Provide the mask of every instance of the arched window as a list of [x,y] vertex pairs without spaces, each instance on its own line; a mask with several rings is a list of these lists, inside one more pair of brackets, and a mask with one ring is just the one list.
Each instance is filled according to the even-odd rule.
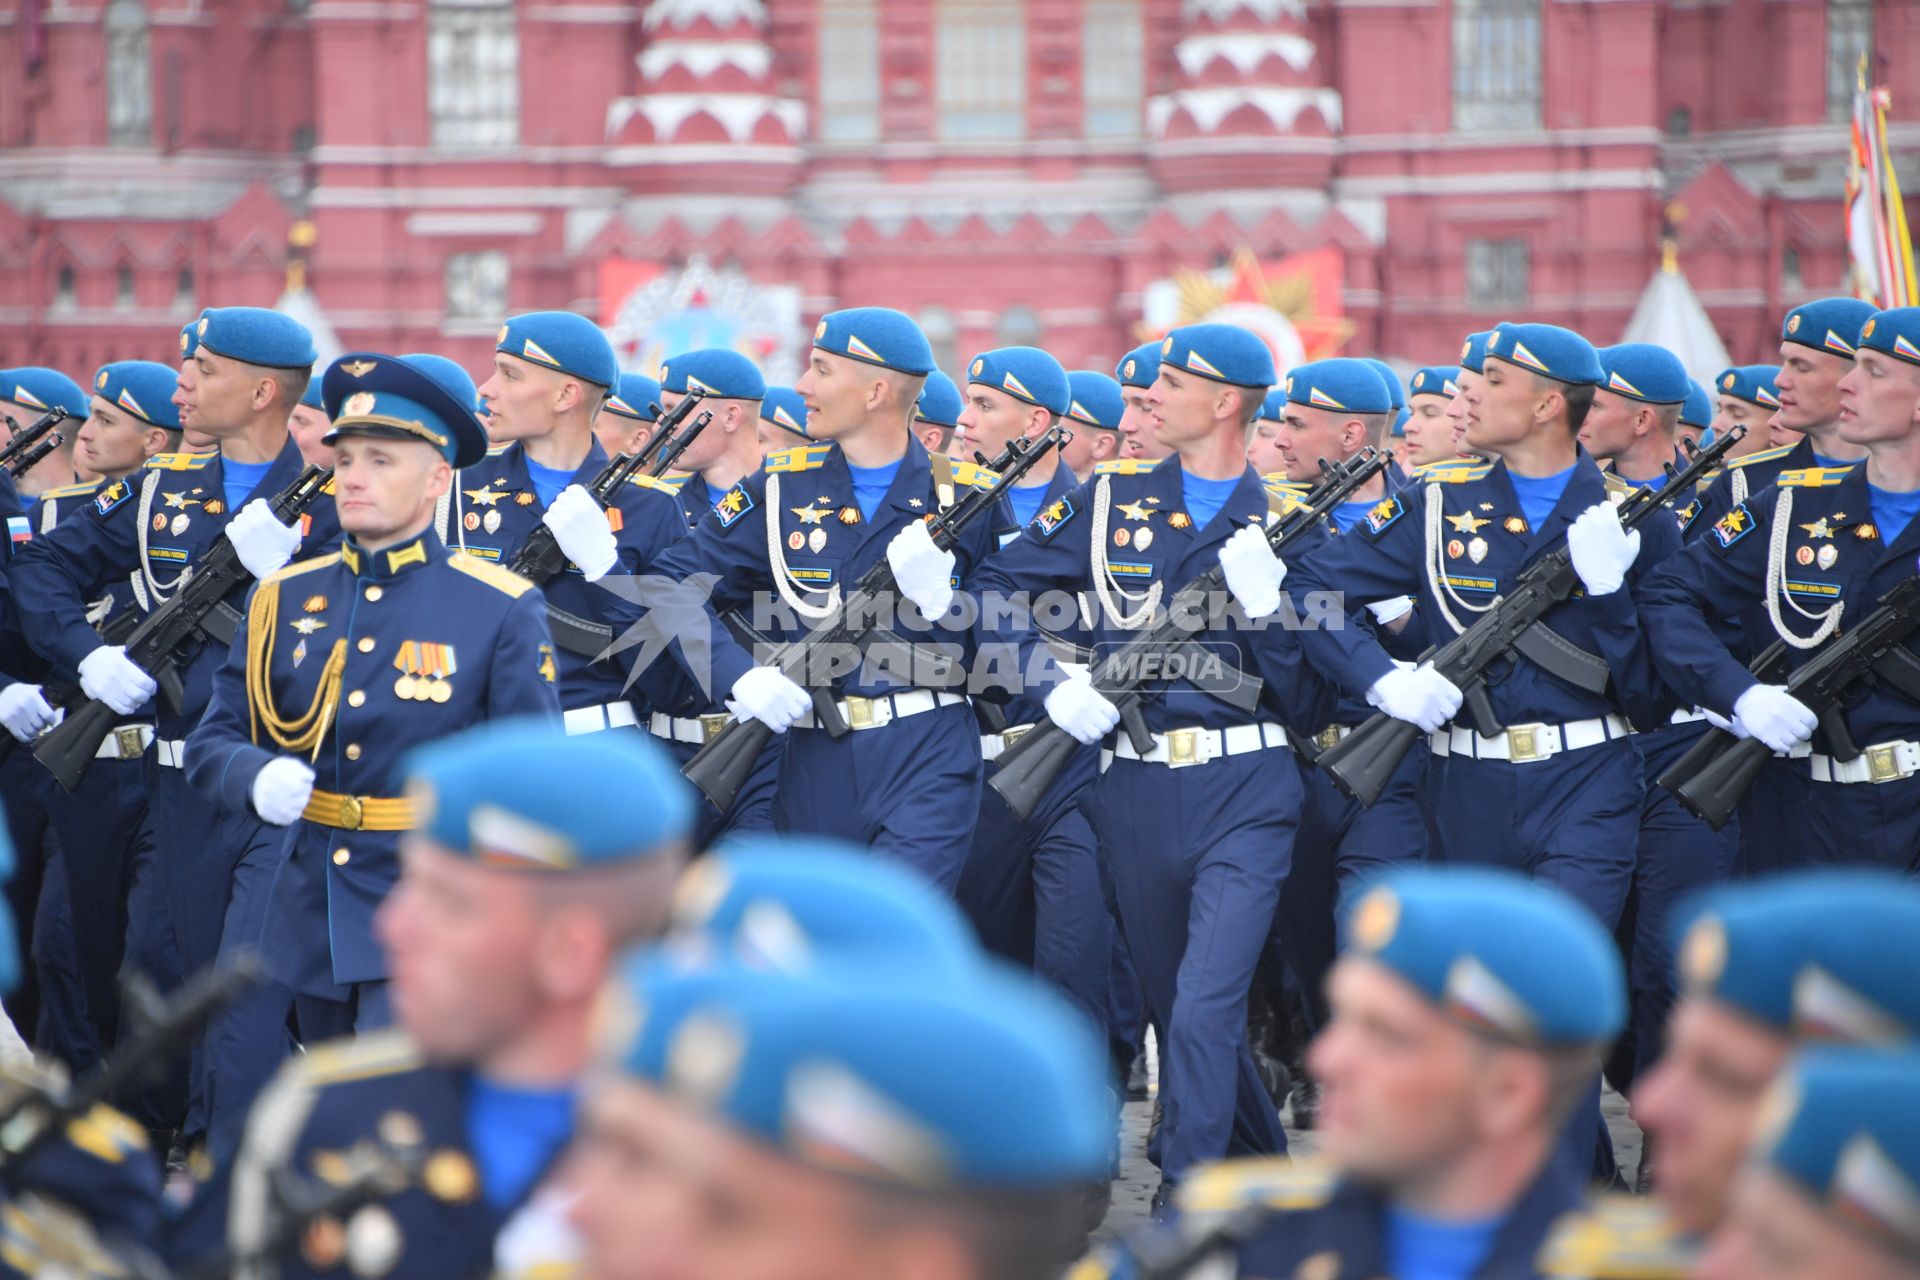
[[142,0],[112,0],[104,14],[108,142],[112,145],[140,146],[152,143],[152,71],[147,8]]
[[1458,130],[1506,130],[1538,127],[1541,121],[1542,39],[1540,0],[1454,0],[1453,39],[1453,123]]
[[[1870,0],[1827,0],[1827,113],[1830,120],[1840,121],[1850,119],[1862,61],[1870,56],[1873,34],[1873,6]],[[1872,85],[1874,70],[1870,63],[1865,67],[1868,86]]]
[[130,264],[122,263],[117,270],[116,277],[115,308],[123,310],[132,309],[136,304],[136,277],[134,269]]

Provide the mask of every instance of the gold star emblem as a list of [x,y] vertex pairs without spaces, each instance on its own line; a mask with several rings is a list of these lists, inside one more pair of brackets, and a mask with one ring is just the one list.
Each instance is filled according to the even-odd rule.
[[490,484],[479,489],[463,491],[468,500],[476,505],[490,507],[495,505],[508,495],[504,492],[493,491]]
[[740,513],[744,509],[745,497],[743,492],[737,487],[725,495],[716,505],[716,509],[724,514],[732,515]]
[[1477,533],[1479,529],[1493,522],[1476,516],[1469,512],[1445,517],[1452,525],[1455,532],[1467,535],[1471,535]]
[[173,492],[167,492],[162,495],[166,506],[173,508],[184,508],[194,505],[200,505],[200,500],[191,498],[184,494]]
[[803,525],[811,525],[820,524],[825,516],[831,514],[831,510],[810,504],[805,507],[789,508],[800,520]]
[[1823,539],[1830,538],[1833,533],[1828,517],[1823,516],[1812,522],[1804,523],[1799,525],[1810,539]]
[[1145,506],[1139,503],[1125,503],[1119,505],[1118,510],[1129,520],[1144,521],[1149,519],[1153,512]]
[[909,498],[908,505],[916,509],[922,508],[924,502],[918,498]]

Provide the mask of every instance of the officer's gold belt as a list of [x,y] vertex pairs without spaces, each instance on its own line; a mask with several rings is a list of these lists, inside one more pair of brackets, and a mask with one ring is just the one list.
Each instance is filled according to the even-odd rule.
[[403,797],[393,798],[337,794],[315,789],[302,815],[304,819],[315,824],[348,830],[391,831],[411,830],[420,824],[413,801]]

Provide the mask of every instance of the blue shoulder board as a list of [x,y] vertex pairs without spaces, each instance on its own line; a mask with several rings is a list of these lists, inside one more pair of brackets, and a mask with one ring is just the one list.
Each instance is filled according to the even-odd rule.
[[1813,467],[1780,472],[1776,482],[1781,487],[1827,487],[1839,484],[1852,471],[1854,463],[1842,466]]
[[1140,458],[1126,458],[1124,459],[1113,459],[1095,464],[1094,472],[1098,475],[1116,475],[1129,476],[1149,473],[1158,465],[1160,460]]
[[957,460],[953,465],[953,474],[956,484],[968,486],[978,489],[991,489],[999,479],[998,473],[974,463]]
[[1730,460],[1724,465],[1734,468],[1742,468],[1756,463],[1775,460],[1786,456],[1794,446],[1789,445],[1763,450]]
[[769,473],[792,473],[809,471],[823,465],[833,448],[831,444],[801,446],[775,451],[767,455],[764,469]]
[[148,460],[145,465],[147,469],[178,471],[199,470],[210,464],[217,455],[215,451],[197,453],[179,452],[158,454]]

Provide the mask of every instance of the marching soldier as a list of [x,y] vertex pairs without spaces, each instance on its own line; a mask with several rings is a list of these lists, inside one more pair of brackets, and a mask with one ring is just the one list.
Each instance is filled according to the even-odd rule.
[[1153,417],[1148,405],[1147,395],[1157,379],[1160,356],[1159,344],[1148,342],[1128,353],[1116,367],[1114,378],[1121,384],[1125,409],[1118,428],[1121,439],[1119,453],[1120,459],[1141,459],[1156,461],[1169,456],[1174,450],[1159,443]]
[[1681,408],[1678,435],[1684,449],[1690,452],[1699,447],[1704,434],[1709,430],[1715,412],[1713,400],[1707,389],[1696,380],[1689,378],[1689,393]]
[[311,466],[332,467],[333,454],[323,440],[331,428],[324,409],[319,378],[310,379],[306,390],[289,415],[288,430],[304,461]]
[[714,348],[686,352],[670,357],[661,367],[662,406],[669,411],[691,390],[705,393],[700,410],[714,414],[712,422],[681,456],[678,467],[690,474],[678,492],[688,528],[696,526],[737,483],[760,468],[763,461],[759,440],[759,418],[766,390],[763,374],[745,356],[728,349]]
[[1479,455],[1470,448],[1466,440],[1469,423],[1468,396],[1478,392],[1484,381],[1483,370],[1489,344],[1494,334],[1493,330],[1474,332],[1463,341],[1455,392],[1448,404],[1446,415],[1452,427],[1452,446],[1456,457],[1451,463],[1470,462]]
[[[1727,458],[1725,465],[1732,466],[1767,450],[1768,424],[1781,410],[1776,381],[1781,366],[1770,364],[1731,366],[1721,372],[1714,383],[1717,393],[1710,401],[1712,416],[1709,425],[1716,435],[1737,426],[1746,428],[1746,436]],[[1689,526],[1689,533],[1711,527],[1712,518],[1703,523]]]
[[1459,392],[1459,366],[1417,368],[1408,383],[1407,402],[1411,412],[1404,433],[1408,445],[1406,464],[1410,470],[1457,457],[1452,426],[1447,414],[1448,405]]
[[936,369],[928,374],[925,384],[917,400],[913,432],[930,457],[950,453],[958,428],[958,420],[964,406],[958,387],[946,373]]
[[[98,472],[84,471],[76,452],[76,433],[79,425],[89,414],[89,393],[64,373],[48,368],[29,366],[0,371],[0,413],[11,419],[18,429],[26,429],[53,407],[63,409],[71,416],[59,429],[62,437],[60,445],[20,478],[15,486],[23,503],[30,509],[45,491],[99,478]],[[1,444],[10,442],[14,434],[0,421]]]
[[638,373],[622,373],[595,421],[594,432],[607,456],[637,453],[650,442],[658,422],[661,391],[657,380]]
[[1098,464],[1117,457],[1120,444],[1119,423],[1126,409],[1120,385],[1109,375],[1096,371],[1070,371],[1067,376],[1071,394],[1066,419],[1073,424],[1073,436],[1061,450],[1062,462],[1077,482],[1085,482]]
[[760,404],[759,425],[759,442],[762,458],[777,450],[811,442],[807,429],[807,414],[804,401],[793,388],[769,385]]

